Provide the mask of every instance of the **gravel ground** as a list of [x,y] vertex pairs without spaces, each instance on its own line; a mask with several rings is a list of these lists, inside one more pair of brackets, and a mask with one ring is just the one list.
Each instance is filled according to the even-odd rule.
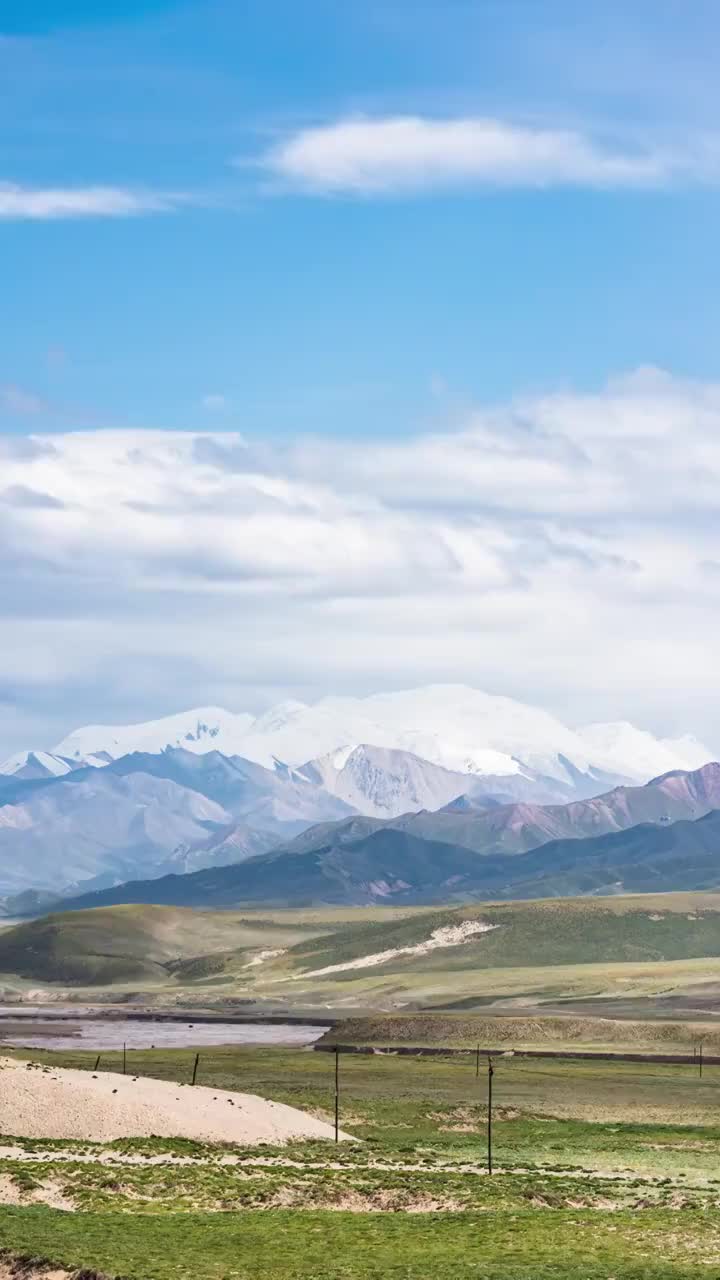
[[234,1093],[121,1074],[50,1068],[36,1064],[1,1058],[0,1063],[0,1133],[16,1137],[80,1139],[101,1142],[127,1137],[183,1137],[202,1141],[246,1144],[267,1143],[278,1144],[295,1138],[332,1139],[333,1127],[295,1108],[247,1094]]

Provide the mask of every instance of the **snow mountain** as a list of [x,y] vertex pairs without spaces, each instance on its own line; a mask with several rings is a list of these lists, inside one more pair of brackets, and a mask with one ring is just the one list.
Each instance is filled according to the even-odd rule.
[[93,725],[73,731],[51,751],[21,751],[0,766],[0,893],[11,894],[31,889],[58,893],[71,882],[84,887],[238,862],[299,837],[339,839],[337,824],[390,823],[414,838],[445,840],[527,848],[528,842],[613,830],[603,807],[585,810],[581,804],[615,787],[705,765],[712,754],[694,738],[662,739],[624,722],[571,729],[542,709],[458,685],[435,685],[363,698],[325,697],[316,703],[284,702],[259,717],[208,706],[142,724],[121,726]]
[[237,714],[213,707],[196,709],[147,723],[127,726],[89,726],[72,732],[52,750],[54,755],[77,761],[102,752],[114,758],[134,752],[159,752],[168,747],[181,747],[198,755],[214,749],[226,756],[239,756],[273,769],[279,761],[294,770],[361,745],[407,752],[444,770],[483,777],[507,777],[528,771],[575,789],[597,785],[597,792],[615,781],[643,781],[674,768],[694,769],[711,760],[714,754],[694,738],[661,739],[625,723],[572,729],[543,709],[461,685],[441,684],[362,698],[328,696],[311,705],[296,701],[284,702],[257,717],[243,712]]
[[676,739],[656,738],[650,733],[637,728],[626,721],[590,725],[578,731],[590,757],[611,762],[616,770],[634,779],[651,779],[678,769],[695,770],[713,759],[713,754],[691,734]]
[[618,788],[594,800],[544,808],[520,805],[488,809],[487,814],[420,813],[397,820],[354,818],[312,829],[287,845],[236,865],[213,868],[188,876],[156,879],[82,897],[71,902],[73,909],[135,902],[202,907],[291,906],[309,903],[388,903],[423,904],[498,899],[717,888],[720,877],[717,854],[720,843],[720,764],[712,763],[692,773],[677,771],[639,787]]
[[103,752],[71,759],[54,753],[39,751],[22,751],[10,757],[0,764],[0,774],[14,777],[21,780],[42,780],[66,775],[79,767],[101,767],[109,763],[112,757]]
[[239,747],[244,735],[254,723],[255,717],[248,713],[232,713],[216,707],[207,707],[179,713],[155,721],[121,726],[93,725],[72,731],[54,750],[53,754],[73,760],[84,761],[88,756],[103,752],[113,759],[135,752],[158,753],[169,747],[180,747],[199,754],[216,749],[227,755],[239,754]]
[[[464,797],[479,809],[487,807],[488,802],[506,803],[521,799],[538,804],[562,802],[579,795],[581,789],[556,779],[544,778],[525,767],[510,775],[473,775],[444,768],[407,751],[364,744],[353,747],[346,747],[304,765],[294,771],[295,776],[305,778],[344,802],[357,812],[371,817],[394,818],[409,812],[440,809]],[[590,788],[593,795],[600,787],[594,781]]]

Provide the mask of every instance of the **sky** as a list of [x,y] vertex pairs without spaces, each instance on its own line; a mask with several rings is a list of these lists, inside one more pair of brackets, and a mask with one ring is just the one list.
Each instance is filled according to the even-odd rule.
[[455,680],[545,706],[572,724],[628,718],[661,734],[694,732],[720,751],[720,717],[714,696],[720,572],[720,256],[717,250],[720,108],[715,62],[720,14],[713,0],[640,0],[591,6],[568,0],[217,0],[3,0],[0,28],[0,752],[51,744],[79,723],[147,719],[197,704],[260,711],[275,701]]

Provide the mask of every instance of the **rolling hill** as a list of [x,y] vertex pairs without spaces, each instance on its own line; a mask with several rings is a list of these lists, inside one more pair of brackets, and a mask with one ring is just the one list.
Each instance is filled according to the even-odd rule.
[[372,1005],[374,991],[401,1005],[408,999],[447,1008],[471,1007],[480,990],[494,989],[491,974],[510,971],[560,994],[576,966],[587,966],[603,990],[610,978],[601,976],[596,966],[660,966],[720,957],[720,894],[671,894],[498,903],[473,903],[451,908],[383,912],[358,910],[277,914],[267,917],[153,906],[126,906],[56,914],[0,932],[0,974],[62,986],[91,987],[136,984],[145,990],[204,992],[207,999],[240,996],[253,1000],[308,1005],[330,999],[336,1004]]
[[198,957],[210,957],[226,952],[251,952],[274,945],[284,947],[308,936],[302,926],[284,926],[266,922],[256,926],[233,913],[210,913],[157,906],[108,908],[95,911],[58,913],[0,931],[0,972],[45,982],[87,986],[106,986],[122,982],[163,983],[169,981],[178,967]]
[[[415,974],[439,971],[554,966],[632,962],[667,962],[693,957],[720,957],[720,894],[651,894],[592,899],[568,899],[478,903],[414,913],[403,919],[386,922],[345,922],[343,928],[296,944],[284,959],[290,962],[295,981],[332,970],[334,980],[349,980],[376,972],[399,973],[408,968]],[[486,924],[487,930],[450,945],[421,950],[434,932],[477,921]],[[388,956],[382,964],[370,963],[379,954]]]

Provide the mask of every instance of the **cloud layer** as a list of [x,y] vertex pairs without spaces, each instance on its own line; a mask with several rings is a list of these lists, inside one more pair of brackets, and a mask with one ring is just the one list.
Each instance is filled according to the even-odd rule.
[[174,205],[173,198],[155,193],[135,191],[123,188],[100,186],[52,188],[33,188],[0,181],[0,220],[21,220],[44,221],[60,219],[109,217],[125,217],[146,213],[168,212]]
[[[241,170],[256,169],[271,181],[258,188],[258,193],[298,191],[318,195],[376,196],[473,187],[517,188],[580,187],[599,189],[652,189],[680,182],[716,183],[720,177],[720,147],[712,136],[685,142],[681,150],[651,144],[630,146],[601,140],[577,129],[522,126],[494,117],[436,118],[404,116],[346,118],[290,133],[254,159],[235,161]],[[185,205],[223,206],[228,197],[199,192],[182,194],[107,185],[43,187],[0,181],[0,221],[119,218],[171,212]]]
[[460,680],[542,703],[575,721],[628,715],[662,731],[693,730],[720,744],[720,724],[713,704],[720,577],[720,387],[681,382],[647,369],[613,383],[596,396],[565,393],[478,410],[446,431],[383,442],[302,439],[280,449],[227,433],[104,431],[0,440],[0,695],[14,720],[1,746],[12,749],[44,723],[47,742],[76,723],[99,718],[140,718],[194,703],[224,702],[236,709],[281,695],[398,687],[429,680]]
[[300,130],[274,145],[263,159],[266,170],[282,182],[309,192],[372,194],[477,185],[508,187],[582,186],[597,188],[662,186],[678,176],[710,176],[716,169],[711,147],[681,155],[655,148],[631,148],[606,144],[575,130],[522,127],[496,118],[431,119],[412,115],[378,118],[352,118]]

